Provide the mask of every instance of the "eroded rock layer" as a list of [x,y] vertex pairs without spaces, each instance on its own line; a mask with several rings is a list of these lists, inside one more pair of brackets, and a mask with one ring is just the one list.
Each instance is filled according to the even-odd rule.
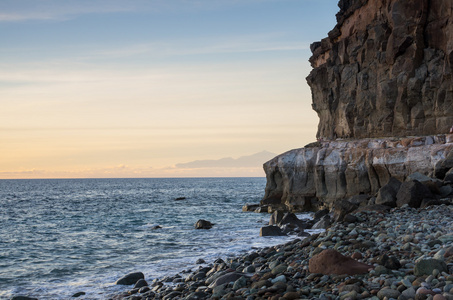
[[446,133],[453,124],[453,0],[341,0],[339,4],[340,11],[337,15],[338,23],[325,39],[311,45],[313,55],[310,60],[314,69],[306,79],[312,89],[313,107],[320,118],[317,135],[321,138],[360,138],[421,135],[430,135]]
[[[391,177],[404,181],[410,175],[417,172],[427,175],[435,176],[436,168],[439,168],[453,150],[453,135],[438,135],[421,137],[401,138],[342,140],[319,142],[304,148],[292,150],[278,156],[264,164],[267,181],[264,198],[260,204],[279,206],[294,211],[316,210],[322,207],[332,208],[334,201],[355,196],[357,201],[368,201],[370,197],[375,196],[380,188],[388,183]],[[444,170],[442,177],[446,174]]]

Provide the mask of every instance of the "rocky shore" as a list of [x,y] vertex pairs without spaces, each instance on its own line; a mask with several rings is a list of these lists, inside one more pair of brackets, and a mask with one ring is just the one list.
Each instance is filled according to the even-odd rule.
[[124,299],[132,300],[157,299],[364,299],[453,299],[453,221],[452,217],[453,207],[445,204],[423,208],[412,208],[407,205],[389,210],[375,211],[362,211],[350,214],[344,221],[336,223],[322,233],[312,235],[303,239],[297,238],[286,244],[257,250],[245,255],[226,260],[219,259],[211,263],[200,262],[199,268],[170,277],[158,279],[148,283],[144,277],[140,275],[134,279],[135,285],[127,292],[110,297],[115,300]]

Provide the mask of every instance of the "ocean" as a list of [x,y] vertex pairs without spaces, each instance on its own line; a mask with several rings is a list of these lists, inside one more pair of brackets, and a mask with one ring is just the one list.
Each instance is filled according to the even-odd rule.
[[[0,180],[0,299],[8,299],[16,295],[24,295],[40,299],[67,299],[79,291],[86,294],[76,299],[105,299],[111,295],[131,288],[115,285],[115,281],[127,273],[139,271],[143,272],[147,281],[188,270],[197,268],[196,262],[200,257],[209,263],[218,258],[224,259],[251,251],[255,248],[281,244],[295,237],[259,237],[259,229],[269,222],[269,214],[242,213],[242,206],[247,203],[258,203],[264,194],[265,178],[175,178],[171,179],[53,179],[31,180]],[[198,219],[205,219],[215,224],[211,230],[195,230],[194,225]]]

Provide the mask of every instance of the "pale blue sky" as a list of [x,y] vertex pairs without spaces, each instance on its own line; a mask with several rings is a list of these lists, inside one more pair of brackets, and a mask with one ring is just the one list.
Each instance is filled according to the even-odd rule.
[[309,72],[310,43],[323,39],[335,24],[337,0],[126,0],[71,1],[53,0],[2,0],[0,4],[0,126],[0,140],[3,150],[0,160],[0,178],[29,176],[36,177],[84,177],[258,175],[261,165],[255,170],[196,170],[175,171],[174,164],[197,160],[245,156],[265,150],[276,153],[303,146],[314,140],[318,117],[311,110],[311,95],[305,79]]

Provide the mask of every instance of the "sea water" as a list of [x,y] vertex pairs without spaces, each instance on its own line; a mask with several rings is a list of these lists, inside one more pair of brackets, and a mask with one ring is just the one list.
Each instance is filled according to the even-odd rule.
[[[127,273],[141,271],[149,282],[153,279],[196,268],[196,261],[201,257],[208,263],[218,258],[224,259],[250,251],[254,248],[279,244],[288,241],[289,237],[259,237],[259,229],[269,221],[269,214],[247,213],[240,211],[245,203],[258,203],[264,194],[265,178],[188,178],[182,179],[64,179],[42,180],[0,180],[0,299],[8,299],[15,295],[25,295],[42,299],[66,299],[78,292],[86,292],[79,299],[104,299],[129,287],[114,285],[116,280]],[[194,225],[198,219],[205,219],[215,224],[211,230],[195,230]]]

